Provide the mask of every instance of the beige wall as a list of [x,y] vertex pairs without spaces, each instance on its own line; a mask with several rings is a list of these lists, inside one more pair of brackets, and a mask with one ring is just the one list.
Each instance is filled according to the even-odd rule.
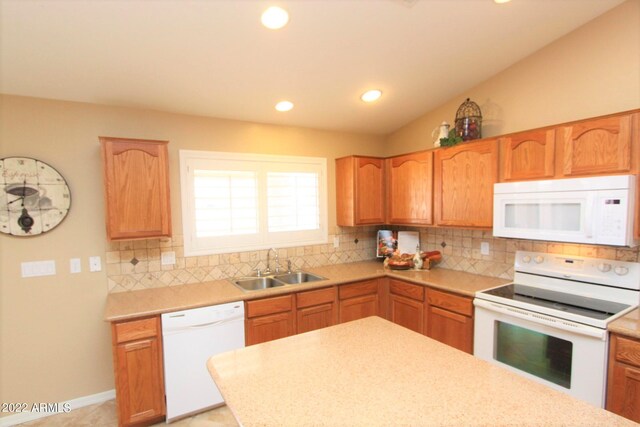
[[[379,155],[382,150],[383,137],[294,128],[171,114],[158,112],[9,96],[1,96],[0,101],[0,157],[23,156],[38,158],[54,166],[68,181],[72,195],[72,205],[69,215],[60,226],[47,234],[30,238],[0,237],[0,402],[58,402],[104,391],[113,388],[112,366],[109,327],[102,319],[108,289],[106,269],[98,273],[88,273],[88,256],[100,255],[106,268],[105,253],[109,247],[105,237],[102,174],[98,135],[169,140],[172,206],[174,232],[181,235],[178,149],[215,150],[317,156],[328,158],[330,233],[335,231],[334,158],[355,153]],[[20,262],[55,259],[58,274],[52,277],[24,279],[20,277]],[[69,275],[69,258],[82,257],[83,273]]]
[[[391,155],[433,148],[432,130],[445,120],[453,125],[458,107],[468,97],[480,105],[483,116],[483,136],[487,137],[633,109],[640,107],[640,0],[629,0],[624,3],[473,88],[461,92],[459,96],[427,113],[388,136],[385,155]],[[491,49],[487,49],[487,55],[491,55]]]

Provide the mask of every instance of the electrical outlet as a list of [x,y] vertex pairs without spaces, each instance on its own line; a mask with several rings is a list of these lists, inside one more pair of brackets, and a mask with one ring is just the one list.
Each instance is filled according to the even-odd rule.
[[333,239],[333,246],[334,248],[338,248],[340,245],[340,241],[339,236],[334,236]]
[[70,273],[74,273],[73,274],[82,272],[81,271],[81,259],[79,258],[71,258],[70,261]]
[[165,252],[161,252],[161,265],[172,265],[176,264],[176,256],[175,251],[169,251]]
[[480,251],[481,255],[489,255],[490,253],[490,246],[489,242],[481,242],[480,247]]
[[101,271],[101,257],[99,256],[91,256],[93,257],[89,257],[89,268],[90,272],[97,272]]

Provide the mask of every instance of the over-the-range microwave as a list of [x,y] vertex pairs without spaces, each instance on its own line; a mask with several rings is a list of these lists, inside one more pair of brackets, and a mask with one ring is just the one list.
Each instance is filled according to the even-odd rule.
[[494,201],[493,234],[497,237],[502,237],[617,246],[636,246],[639,242],[634,239],[634,218],[636,179],[635,175],[618,175],[568,179],[500,183],[494,184]]

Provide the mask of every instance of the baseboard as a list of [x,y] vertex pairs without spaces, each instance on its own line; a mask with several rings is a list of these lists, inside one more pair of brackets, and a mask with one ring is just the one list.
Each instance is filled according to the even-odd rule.
[[[90,405],[104,402],[115,398],[115,390],[113,389],[107,391],[91,395],[81,397],[63,402],[61,402],[58,406],[62,412],[63,407],[68,406],[69,410],[75,410]],[[0,418],[0,427],[6,427],[13,426],[31,421],[60,413],[60,412],[48,412],[23,412]]]

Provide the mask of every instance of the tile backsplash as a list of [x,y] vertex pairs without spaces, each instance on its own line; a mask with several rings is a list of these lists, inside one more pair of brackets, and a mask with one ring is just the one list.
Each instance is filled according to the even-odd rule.
[[[227,253],[204,256],[184,257],[183,236],[168,238],[115,242],[108,243],[106,259],[109,292],[119,292],[178,285],[223,279],[254,274],[254,268],[266,269],[267,250]],[[367,260],[375,258],[376,236],[378,227],[337,227],[335,233],[330,235],[327,244],[277,249],[281,267],[286,267],[286,261],[290,259],[294,268],[299,269]],[[171,265],[161,265],[161,253],[175,251],[176,263]],[[333,242],[336,235],[340,241],[339,247],[334,249]]]
[[[134,290],[178,285],[223,279],[254,274],[255,267],[266,268],[267,250],[238,252],[203,256],[185,257],[182,236],[170,238],[116,242],[108,243],[106,259],[109,292],[122,292]],[[513,278],[513,268],[515,252],[521,250],[640,262],[640,248],[621,248],[540,241],[495,238],[490,231],[444,228],[425,228],[389,227],[395,230],[419,230],[422,250],[430,251],[440,250],[444,257],[437,267],[508,279]],[[319,266],[369,260],[375,257],[377,230],[384,227],[336,227],[335,233],[330,235],[327,244],[277,249],[281,266],[286,266],[286,260],[290,259],[296,270]],[[161,265],[161,253],[170,251],[176,252],[176,263],[171,265]],[[480,246],[485,241],[489,246],[489,255],[481,255]],[[340,244],[338,248],[333,247],[334,235],[339,238]]]

